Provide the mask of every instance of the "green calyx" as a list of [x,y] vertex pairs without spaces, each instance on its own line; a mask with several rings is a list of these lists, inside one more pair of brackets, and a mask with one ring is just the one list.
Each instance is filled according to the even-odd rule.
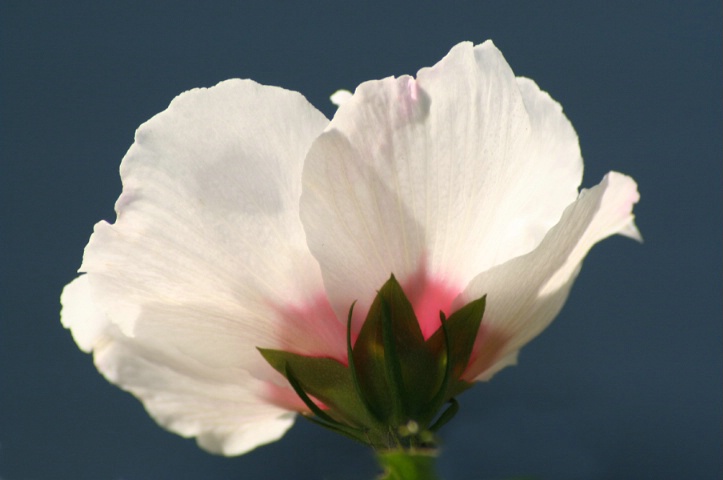
[[305,417],[314,422],[381,450],[434,446],[434,432],[453,417],[458,407],[454,396],[471,386],[461,378],[470,358],[485,307],[485,296],[459,309],[447,318],[440,312],[440,328],[425,341],[412,306],[395,277],[391,276],[377,294],[354,345],[351,338],[352,305],[349,312],[347,330],[348,366],[330,358],[309,357],[278,350],[258,349],[271,366],[285,376],[294,390],[312,412]]

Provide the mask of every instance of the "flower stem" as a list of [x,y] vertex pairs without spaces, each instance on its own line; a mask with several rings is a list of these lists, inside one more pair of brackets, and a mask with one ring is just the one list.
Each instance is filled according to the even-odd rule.
[[435,462],[437,455],[436,450],[420,449],[394,449],[396,450],[377,451],[376,455],[379,463],[383,468],[384,472],[379,478],[379,480],[440,480],[435,470]]

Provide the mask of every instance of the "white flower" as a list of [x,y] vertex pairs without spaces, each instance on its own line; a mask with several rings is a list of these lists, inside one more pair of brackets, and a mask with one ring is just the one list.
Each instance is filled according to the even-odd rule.
[[376,292],[393,273],[411,300],[425,337],[439,328],[439,316],[486,294],[487,305],[465,380],[484,380],[515,361],[518,350],[546,327],[561,309],[586,253],[599,240],[616,233],[639,239],[631,209],[639,197],[633,179],[611,171],[598,186],[578,193],[583,167],[577,137],[559,105],[529,79],[516,77],[491,41],[480,45],[459,44],[434,67],[421,69],[415,79],[407,76],[363,83],[340,107],[331,123],[298,93],[233,79],[213,87],[186,92],[137,130],[135,142],[121,164],[123,191],[116,205],[116,223],[98,222],[86,250],[79,276],[62,293],[62,321],[84,351],[93,352],[96,365],[108,380],[133,393],[163,427],[187,437],[196,437],[202,448],[227,455],[239,454],[281,437],[305,407],[283,378],[263,360],[257,346],[346,361],[345,320],[352,302],[356,301],[353,331],[357,331]]

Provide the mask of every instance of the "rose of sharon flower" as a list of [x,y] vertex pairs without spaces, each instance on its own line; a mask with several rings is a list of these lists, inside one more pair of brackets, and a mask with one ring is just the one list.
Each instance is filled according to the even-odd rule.
[[82,350],[93,353],[96,366],[108,380],[138,397],[158,424],[185,437],[196,437],[202,449],[227,455],[241,454],[283,436],[298,412],[310,412],[301,394],[258,351],[295,353],[299,358],[326,359],[348,367],[347,319],[351,343],[356,340],[379,290],[391,282],[401,288],[425,342],[441,330],[441,320],[483,297],[487,301],[481,323],[470,339],[470,353],[453,380],[461,382],[485,381],[502,368],[515,363],[519,349],[541,332],[560,311],[589,248],[616,232],[640,240],[631,210],[639,197],[633,179],[611,171],[596,187],[578,192],[583,169],[577,136],[558,103],[528,78],[516,78],[500,52],[489,41],[481,45],[459,44],[435,66],[420,70],[417,75],[366,82],[342,103],[331,122],[297,93],[243,79],[182,93],[162,112],[140,127],[120,169],[124,189],[116,204],[116,223],[98,222],[84,254],[80,274],[62,293],[62,320]]

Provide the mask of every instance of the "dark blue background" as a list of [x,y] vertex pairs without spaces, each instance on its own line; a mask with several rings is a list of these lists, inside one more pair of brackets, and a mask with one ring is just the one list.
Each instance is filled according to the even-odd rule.
[[558,1],[314,2],[281,1],[191,2],[175,1],[43,2],[0,1],[0,239],[2,243],[0,342],[0,476],[4,480],[79,479],[95,480],[288,478],[299,479],[370,479],[376,470],[367,449],[301,421],[279,442],[234,459],[210,456],[188,441],[159,429],[133,397],[108,384],[95,370],[90,357],[80,352],[58,320],[60,290],[73,278],[95,221],[114,218],[113,204],[120,192],[118,167],[138,125],[167,106],[177,93],[232,77],[245,77],[299,91],[329,116],[334,112],[327,96],[340,87],[352,89],[363,80],[410,73],[436,62],[458,41],[493,39],[517,74],[532,77],[562,105],[578,132],[586,163],[585,186],[593,185],[610,169],[622,170],[638,180],[643,198],[636,210],[645,245],[617,237],[602,243],[589,255],[569,302],[555,323],[521,353],[520,364],[461,397],[461,413],[443,432],[444,452],[439,465],[446,479],[492,479],[532,473],[543,479],[721,479],[722,372],[721,351],[721,177],[721,1]]

